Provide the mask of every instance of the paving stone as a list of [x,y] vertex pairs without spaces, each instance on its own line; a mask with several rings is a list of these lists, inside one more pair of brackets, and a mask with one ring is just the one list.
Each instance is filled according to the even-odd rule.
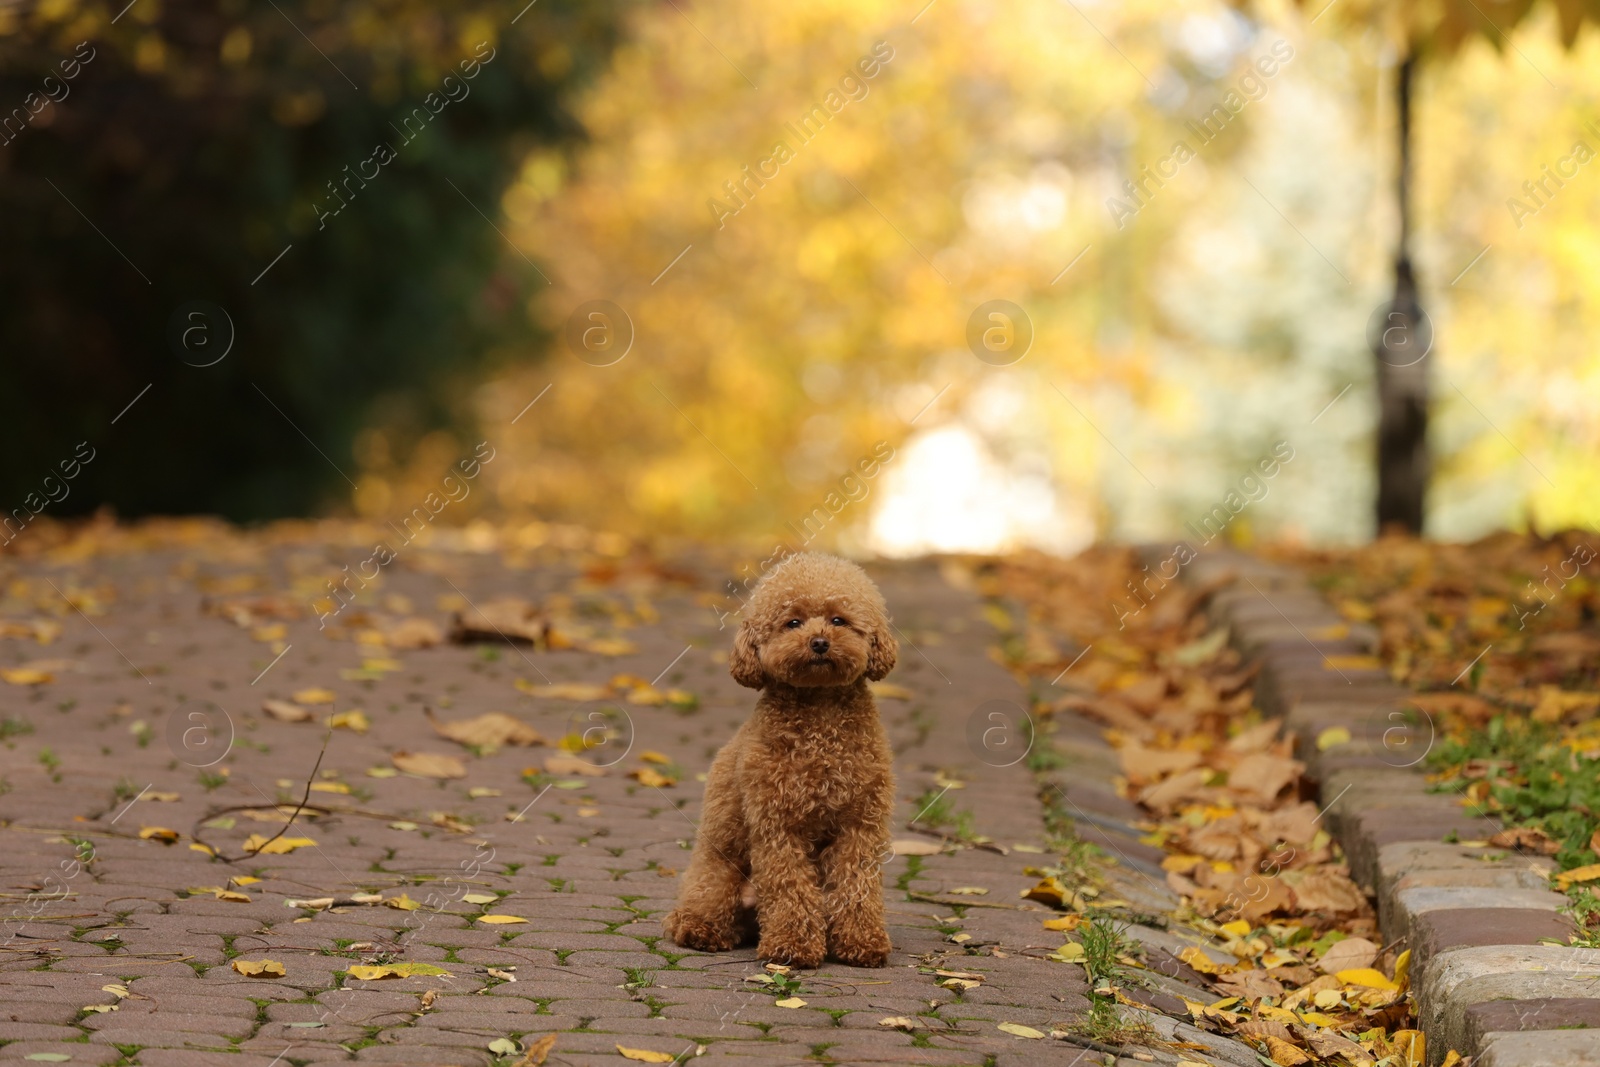
[[1488,1001],[1548,998],[1564,1000],[1600,998],[1600,950],[1547,946],[1487,946],[1455,948],[1440,953],[1421,973],[1417,986],[1420,1024],[1433,1048],[1455,1048],[1470,1055],[1470,1034],[1465,1014],[1474,1005]]
[[1482,1054],[1475,1062],[1475,1067],[1600,1067],[1600,1034],[1577,1031],[1556,1031],[1497,1033],[1488,1035]]
[[1537,945],[1546,939],[1565,944],[1577,928],[1570,918],[1545,908],[1489,908],[1460,908],[1430,911],[1414,916],[1410,923],[1412,959],[1416,966],[1425,968],[1435,954],[1465,947],[1500,945]]
[[1508,1031],[1591,1029],[1596,1040],[1600,1042],[1600,997],[1594,998],[1535,998],[1487,1001],[1469,1006],[1465,1012],[1467,1043],[1472,1048],[1482,1048],[1489,1033]]

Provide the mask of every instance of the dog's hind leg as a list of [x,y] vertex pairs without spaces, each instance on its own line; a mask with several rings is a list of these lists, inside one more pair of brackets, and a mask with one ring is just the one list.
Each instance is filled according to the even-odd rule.
[[676,907],[662,921],[667,936],[679,946],[704,951],[725,951],[736,947],[750,937],[750,907],[745,898],[749,891],[747,838],[737,806],[717,803],[718,788],[708,785],[706,811],[701,821],[691,862],[682,878]]

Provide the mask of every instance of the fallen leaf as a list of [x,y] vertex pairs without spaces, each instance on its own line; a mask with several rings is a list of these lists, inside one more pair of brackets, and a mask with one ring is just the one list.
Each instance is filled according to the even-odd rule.
[[480,923],[494,925],[513,924],[521,924],[529,921],[525,918],[513,915],[496,913],[478,916],[474,920]]
[[628,777],[634,778],[642,784],[650,787],[661,788],[673,786],[677,783],[677,779],[667,776],[648,767],[643,767],[629,772]]
[[104,1004],[86,1005],[80,1008],[81,1011],[96,1013],[106,1013],[118,1010],[121,1004],[115,1003],[111,1004]]
[[498,789],[490,787],[471,787],[468,792],[469,798],[476,799],[497,797],[502,795],[502,791]]
[[353,709],[348,711],[331,715],[327,720],[326,724],[330,729],[337,728],[344,728],[363,735],[371,726],[370,720],[362,709]]
[[916,1024],[914,1020],[908,1017],[902,1016],[892,1016],[883,1018],[878,1021],[878,1025],[891,1027],[909,1032],[916,1028]]
[[672,1063],[677,1059],[677,1055],[656,1051],[626,1047],[619,1044],[615,1048],[621,1055],[628,1059],[640,1062],[661,1064],[666,1063]]
[[1076,963],[1083,963],[1087,958],[1085,950],[1081,944],[1076,942],[1067,942],[1058,950],[1049,957],[1059,962]]
[[1314,1062],[1311,1057],[1297,1048],[1289,1041],[1276,1036],[1265,1036],[1268,1052],[1273,1063],[1283,1067],[1291,1067]]
[[1352,733],[1347,727],[1341,726],[1327,727],[1319,733],[1316,740],[1317,751],[1326,751],[1331,748],[1348,743],[1352,740]]
[[351,791],[350,787],[344,783],[330,781],[314,782],[309,789],[313,792],[320,792],[341,795],[349,795]]
[[494,903],[498,901],[499,897],[495,894],[470,892],[461,897],[464,902],[477,905]]
[[1600,877],[1600,864],[1592,864],[1571,869],[1555,876],[1556,884],[1564,891],[1574,884],[1587,883]]
[[417,962],[375,965],[351,965],[346,972],[353,978],[361,980],[375,980],[424,976],[452,977],[451,973],[434,965]]
[[275,720],[285,722],[304,722],[311,721],[314,717],[312,712],[306,708],[292,702],[273,699],[263,700],[261,707],[263,711]]
[[551,755],[544,760],[544,768],[547,773],[562,775],[576,775],[594,777],[606,775],[606,768],[595,765],[577,756],[564,752]]
[[491,976],[510,983],[516,983],[517,979],[514,973],[509,970],[491,967],[485,970]]
[[488,712],[473,718],[448,722],[435,721],[431,708],[424,711],[437,735],[470,747],[487,748],[510,745],[525,746],[543,745],[547,742],[537,731],[510,715],[502,712]]
[[639,753],[639,758],[645,762],[660,765],[664,765],[671,762],[668,756],[652,750],[646,750]]
[[525,691],[538,698],[565,700],[582,702],[605,699],[612,696],[613,692],[609,686],[587,683],[554,683],[545,686],[531,687]]
[[1338,975],[1339,972],[1370,968],[1380,950],[1380,946],[1366,939],[1358,937],[1350,937],[1332,944],[1315,965],[1322,973]]
[[0,678],[10,684],[20,686],[29,686],[46,684],[51,682],[55,679],[49,672],[30,668],[0,669]]
[[154,840],[169,844],[177,842],[180,837],[177,831],[167,828],[158,826],[152,827],[141,827],[138,834],[139,838],[147,840]]
[[512,1067],[542,1067],[548,1055],[556,1043],[557,1035],[553,1033],[545,1035],[528,1045],[523,1057],[515,1063]]
[[1043,920],[1043,927],[1048,930],[1069,932],[1078,929],[1084,921],[1083,915],[1067,915],[1057,918]]
[[335,693],[325,688],[306,688],[296,692],[292,696],[293,701],[298,704],[310,706],[334,704],[337,698]]
[[454,615],[449,639],[453,642],[462,644],[475,642],[508,640],[538,645],[546,640],[549,627],[534,605],[520,598],[504,597],[469,606]]
[[389,647],[397,649],[417,649],[430,647],[440,644],[444,638],[443,630],[432,621],[421,617],[409,617],[385,630],[382,635]]
[[394,765],[400,771],[425,778],[446,779],[457,779],[466,777],[466,768],[460,759],[453,755],[432,753],[412,753],[404,751],[397,751],[390,757]]
[[514,1055],[521,1050],[521,1046],[515,1041],[508,1038],[498,1038],[487,1043],[486,1050],[500,1057]]
[[946,846],[942,842],[926,839],[898,839],[891,842],[891,848],[895,856],[924,856],[937,855],[943,852]]
[[1340,982],[1348,986],[1358,986],[1387,991],[1398,990],[1398,985],[1380,972],[1371,968],[1358,968],[1337,972],[1334,976]]
[[1024,1025],[1010,1022],[1002,1022],[996,1027],[1001,1031],[1018,1037],[1030,1039],[1042,1039],[1047,1036],[1040,1031]]
[[989,891],[986,887],[967,886],[950,888],[947,892],[952,895],[973,895],[978,896],[987,895]]
[[268,978],[283,977],[286,973],[283,963],[269,959],[251,960],[237,958],[230,962],[232,969],[243,976]]
[[414,900],[405,892],[396,897],[391,897],[383,899],[383,904],[388,907],[404,911],[415,911],[422,907],[421,903]]
[[314,839],[303,837],[279,837],[274,839],[262,834],[251,834],[241,846],[245,852],[252,854],[287,854],[299,848],[314,846],[318,843]]

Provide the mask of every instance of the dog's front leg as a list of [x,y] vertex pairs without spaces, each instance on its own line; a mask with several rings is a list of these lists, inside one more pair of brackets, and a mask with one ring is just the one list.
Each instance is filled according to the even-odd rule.
[[779,830],[751,834],[752,881],[756,889],[760,937],[757,950],[759,958],[805,968],[815,968],[822,963],[826,946],[822,893],[809,849],[797,835]]
[[826,918],[828,955],[843,963],[866,967],[885,966],[892,946],[885,925],[881,871],[886,845],[885,836],[880,827],[857,824],[844,829],[822,855],[820,863],[824,880],[824,910]]

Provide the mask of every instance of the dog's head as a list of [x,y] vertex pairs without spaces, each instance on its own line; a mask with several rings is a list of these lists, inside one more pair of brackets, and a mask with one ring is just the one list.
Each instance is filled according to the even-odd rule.
[[743,686],[760,689],[773,681],[797,687],[844,686],[864,676],[871,680],[883,679],[894,667],[898,649],[881,592],[859,566],[839,558],[813,552],[788,557],[761,580],[745,609],[730,658],[730,675]]

